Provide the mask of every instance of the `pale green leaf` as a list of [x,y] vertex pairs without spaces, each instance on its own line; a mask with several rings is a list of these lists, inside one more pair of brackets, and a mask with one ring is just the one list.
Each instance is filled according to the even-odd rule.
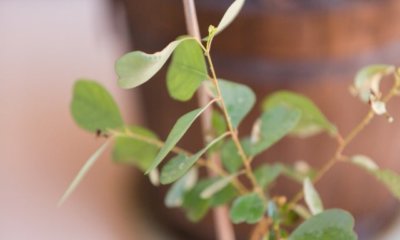
[[218,192],[215,193],[210,199],[210,205],[213,207],[219,206],[227,203],[234,199],[238,194],[238,192],[237,190],[232,184],[228,184],[228,185]]
[[189,190],[196,184],[198,177],[198,169],[196,168],[192,168],[191,170],[180,179],[173,184],[168,191],[164,202],[167,207],[172,208],[177,207],[181,207],[183,202],[184,194]]
[[180,117],[175,124],[168,136],[163,147],[160,150],[155,159],[150,167],[146,172],[146,174],[155,169],[175,146],[180,139],[182,138],[186,131],[190,128],[193,123],[204,111],[206,109],[213,103],[211,102],[202,108],[194,110]]
[[259,134],[260,136],[254,140],[252,140],[256,142],[252,142],[251,154],[256,155],[262,152],[280,140],[295,128],[301,118],[301,113],[299,110],[281,105],[269,107],[262,115],[261,118],[261,125]]
[[115,70],[118,76],[118,85],[123,88],[133,88],[138,86],[146,82],[158,72],[162,67],[176,48],[183,42],[189,39],[193,38],[181,38],[172,42],[166,46],[163,50],[152,54],[148,54],[140,51],[134,51],[126,54],[121,57],[117,61],[115,65]]
[[222,18],[219,23],[217,27],[217,29],[215,35],[223,31],[227,26],[231,24],[232,21],[236,18],[243,6],[245,2],[245,0],[235,0],[230,6],[227,10]]
[[360,155],[356,155],[351,158],[351,162],[358,166],[359,166],[366,170],[377,178],[378,181],[382,182],[395,197],[400,200],[400,175],[397,173],[391,170],[387,169],[380,169],[376,163],[368,157],[366,156]]
[[245,222],[249,224],[254,224],[261,220],[264,214],[265,206],[263,200],[259,197],[257,193],[251,193],[237,198],[233,203],[230,212],[230,217],[233,223],[237,224],[240,223]]
[[391,65],[379,64],[374,65],[370,65],[363,68],[357,73],[354,82],[354,86],[356,93],[363,102],[368,102],[371,98],[371,93],[376,94],[380,93],[379,85],[382,78],[387,75],[394,73],[395,67]]
[[297,109],[301,112],[301,118],[294,130],[293,128],[292,134],[302,137],[307,137],[318,133],[325,130],[331,134],[336,134],[336,127],[330,123],[318,108],[310,99],[302,95],[293,92],[287,91],[279,91],[264,99],[262,106],[264,111],[278,105],[282,105],[290,107]]
[[225,137],[228,134],[223,134],[209,143],[206,147],[202,149],[195,154],[191,156],[187,156],[182,154],[180,154],[171,159],[168,163],[164,165],[161,172],[161,176],[160,180],[162,184],[168,184],[173,182],[182,177],[196,162],[202,155],[208,151],[210,147],[211,147],[216,143]]
[[347,212],[342,210],[336,209],[330,209],[332,210],[327,210],[310,218],[300,225],[291,235],[288,240],[356,240],[357,237],[353,230],[354,224],[354,220],[352,216]]
[[324,210],[322,202],[318,193],[314,187],[310,179],[308,178],[306,178],[303,182],[303,189],[305,201],[312,214],[315,215],[320,213]]
[[255,94],[250,88],[245,85],[224,80],[218,80],[220,87],[221,93],[225,103],[225,106],[234,128],[237,128],[243,119],[250,111],[254,105],[256,100]]
[[202,50],[198,42],[194,39],[189,39],[189,40],[182,42],[175,50],[173,54],[172,61],[169,67],[167,74],[167,88],[171,97],[177,100],[186,101],[190,99],[196,91],[200,85],[202,81],[208,77],[206,64]]
[[71,112],[74,119],[79,126],[84,129],[92,132],[101,131],[105,131],[109,129],[113,129],[123,126],[123,121],[117,105],[112,97],[104,87],[95,81],[87,80],[79,80],[75,82],[73,90],[73,98],[71,104]]
[[254,170],[254,174],[258,184],[263,188],[267,187],[269,185],[276,180],[281,173],[283,169],[281,164],[276,164],[272,165],[266,164],[262,164],[264,165],[260,166]]
[[[158,140],[157,136],[149,130],[142,127],[137,126],[133,126],[127,128],[131,136],[116,136],[113,150],[112,155],[114,162],[119,163],[134,165],[143,171],[146,171],[150,166],[154,160],[160,148],[153,144],[140,140],[141,136],[148,139]],[[137,136],[137,138],[134,137]]]
[[200,196],[205,199],[209,198],[216,194],[216,193],[220,191],[230,184],[231,182],[238,174],[234,174],[230,175],[222,177],[210,185],[201,192]]
[[73,192],[83,179],[84,178],[86,174],[94,164],[101,154],[104,152],[108,145],[110,141],[106,141],[103,145],[94,152],[82,167],[65,192],[61,198],[58,203],[58,206],[61,206],[68,198]]

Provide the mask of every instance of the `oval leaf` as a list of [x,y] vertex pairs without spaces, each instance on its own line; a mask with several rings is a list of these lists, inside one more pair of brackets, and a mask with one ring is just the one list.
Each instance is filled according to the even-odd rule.
[[310,179],[308,178],[306,178],[303,183],[303,189],[305,201],[312,214],[315,215],[321,213],[323,210],[323,206],[322,202],[318,193],[314,187]]
[[113,129],[123,126],[123,121],[117,105],[112,97],[104,87],[95,81],[87,80],[80,80],[75,82],[73,90],[73,98],[71,104],[71,112],[74,119],[79,126],[84,129],[92,132],[101,131],[105,131],[108,129]]
[[215,180],[212,179],[207,179],[199,181],[191,190],[189,190],[184,196],[184,198],[182,206],[186,211],[186,216],[187,214],[188,219],[195,222],[201,220],[206,214],[207,213],[210,206],[210,199],[204,199],[200,197],[201,192]]
[[367,170],[370,171],[378,170],[379,168],[378,166],[373,160],[366,156],[362,155],[356,155],[351,157],[351,162],[361,167],[362,167]]
[[223,31],[226,27],[230,25],[232,21],[236,18],[243,6],[245,2],[245,0],[235,0],[230,6],[227,10],[222,18],[219,23],[216,30],[215,35]]
[[250,111],[254,105],[256,100],[255,95],[251,89],[245,85],[225,80],[220,79],[218,80],[223,100],[224,100],[227,111],[231,121],[234,128],[237,128],[240,123],[243,119]]
[[196,162],[204,153],[216,143],[225,137],[228,134],[224,134],[215,139],[206,146],[206,147],[199,151],[195,154],[189,157],[185,155],[181,154],[178,155],[173,158],[164,166],[163,167],[161,173],[161,178],[160,180],[162,184],[168,184],[173,182],[185,175],[186,173]]
[[160,150],[155,159],[150,167],[146,172],[146,174],[155,169],[162,161],[167,155],[174,147],[177,143],[183,136],[193,123],[204,111],[206,109],[213,103],[211,102],[202,108],[194,110],[180,117],[175,124],[168,136],[163,147]]
[[181,38],[172,42],[165,47],[162,51],[152,54],[148,54],[141,51],[134,51],[126,54],[117,60],[115,66],[115,70],[118,76],[118,85],[123,88],[133,88],[138,86],[146,82],[158,72],[168,59],[174,50],[184,41],[192,38],[185,37],[187,38]]
[[268,109],[262,114],[261,119],[260,135],[257,139],[256,142],[252,143],[251,152],[252,155],[256,155],[267,149],[274,144],[280,140],[295,128],[301,118],[301,114],[299,110],[280,105],[278,106],[274,106]]
[[255,169],[254,174],[258,184],[263,188],[267,187],[269,185],[278,178],[278,176],[282,173],[283,169],[282,165],[280,164],[268,165],[270,164],[265,164]]
[[208,78],[206,62],[205,61],[203,52],[197,41],[193,39],[189,39],[189,40],[182,42],[175,50],[173,54],[172,61],[169,67],[167,74],[167,88],[171,97],[177,100],[186,101],[190,99],[196,91],[200,85],[202,81]]
[[262,106],[264,111],[278,105],[282,105],[294,108],[301,112],[301,116],[300,120],[296,126],[291,133],[298,136],[303,137],[307,137],[318,133],[324,130],[332,134],[336,134],[336,129],[334,125],[330,123],[313,102],[308,98],[299,94],[287,91],[279,91],[266,98],[263,102]]
[[264,214],[265,206],[263,200],[259,197],[257,193],[252,193],[240,197],[235,200],[230,211],[230,215],[232,222],[236,224],[240,223],[245,222],[249,224],[254,224],[261,220]]
[[334,209],[325,211],[310,218],[300,225],[292,234],[287,240],[329,240],[333,239],[338,240],[356,240],[357,237],[353,230],[354,224],[354,220],[352,216],[347,212],[342,210]]

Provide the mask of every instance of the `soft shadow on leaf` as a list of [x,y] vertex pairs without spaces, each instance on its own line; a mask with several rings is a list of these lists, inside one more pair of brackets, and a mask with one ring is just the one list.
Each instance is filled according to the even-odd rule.
[[245,222],[249,224],[254,224],[261,220],[264,214],[265,206],[263,200],[259,197],[257,193],[253,193],[244,195],[237,198],[233,203],[230,212],[230,217],[233,223],[237,224],[240,223]]

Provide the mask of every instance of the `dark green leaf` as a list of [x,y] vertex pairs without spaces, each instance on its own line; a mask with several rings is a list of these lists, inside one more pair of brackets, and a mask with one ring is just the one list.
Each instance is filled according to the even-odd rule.
[[136,51],[128,53],[123,56],[117,60],[115,67],[116,72],[118,76],[118,85],[123,88],[133,88],[138,86],[146,82],[158,72],[162,67],[176,48],[183,42],[189,39],[193,38],[181,38],[168,44],[162,51],[152,54],[148,54],[140,51]]
[[219,206],[227,203],[234,199],[238,194],[238,192],[233,185],[230,184],[224,188],[220,191],[214,194],[210,199],[210,205],[213,207]]
[[[221,159],[222,163],[224,166],[230,173],[234,173],[238,171],[242,166],[243,162],[239,154],[234,142],[230,139],[223,144],[223,145],[221,149]],[[248,156],[251,148],[250,142],[250,139],[246,138],[240,141],[244,150]]]
[[206,109],[212,104],[210,102],[209,104],[202,108],[194,110],[180,117],[175,124],[168,136],[163,147],[160,150],[155,159],[150,167],[146,172],[147,173],[148,173],[156,168],[173,148],[174,148],[177,143],[183,136],[193,123],[204,111]]
[[257,181],[259,185],[263,188],[267,187],[269,185],[276,180],[283,170],[282,165],[278,164],[271,165],[267,164],[265,164],[255,169],[254,174]]
[[206,146],[206,147],[199,151],[195,154],[189,157],[185,155],[181,154],[180,154],[176,156],[172,159],[162,168],[160,182],[163,184],[167,184],[171,183],[175,181],[184,175],[196,162],[204,153],[206,153],[209,148],[222,139],[227,135],[225,134],[224,134],[215,139]]
[[208,76],[207,71],[207,67],[205,61],[203,52],[197,41],[193,39],[189,39],[189,40],[182,42],[175,50],[173,54],[172,61],[169,67],[167,74],[167,86],[170,96],[176,100],[185,101],[189,100],[197,90],[203,80],[207,79]]
[[291,235],[288,240],[356,240],[357,237],[353,230],[354,224],[354,220],[352,216],[347,212],[342,210],[336,209],[332,209],[323,212],[310,218],[298,227]]
[[130,164],[134,165],[138,167],[143,171],[147,170],[151,164],[154,160],[158,152],[159,148],[153,144],[135,138],[135,136],[151,139],[157,140],[157,136],[149,130],[138,126],[133,126],[128,128],[128,130],[132,136],[119,136],[115,138],[115,142],[114,147],[112,154],[114,161],[118,163]]
[[71,105],[71,109],[72,115],[79,126],[84,129],[92,132],[101,131],[105,131],[108,129],[114,129],[122,126],[123,122],[117,105],[112,97],[105,88],[95,81],[85,80],[80,80],[75,83],[73,91],[73,97]]
[[252,144],[252,155],[256,155],[262,152],[280,140],[295,128],[299,121],[301,117],[300,111],[293,108],[286,107],[281,105],[277,105],[267,109],[261,116],[261,124],[259,136],[255,140]]
[[300,120],[295,128],[292,132],[292,134],[304,137],[310,136],[325,130],[332,134],[336,133],[336,129],[334,125],[330,123],[317,107],[311,100],[304,96],[292,92],[286,91],[279,91],[266,98],[263,102],[263,107],[264,111],[278,105],[282,105],[294,108],[301,111],[301,116]]
[[262,199],[256,193],[252,193],[240,197],[235,200],[230,211],[230,215],[232,222],[236,224],[239,223],[245,222],[249,224],[254,224],[261,220],[264,214],[265,206]]
[[215,135],[220,135],[227,131],[227,125],[224,117],[221,113],[214,110],[212,114],[212,125],[215,132]]

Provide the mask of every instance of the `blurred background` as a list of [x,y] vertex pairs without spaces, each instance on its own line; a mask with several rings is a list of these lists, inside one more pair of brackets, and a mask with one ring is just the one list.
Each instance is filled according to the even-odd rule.
[[[77,190],[62,208],[57,208],[56,203],[81,166],[102,141],[78,128],[68,113],[72,86],[75,80],[81,77],[98,80],[109,88],[120,106],[125,119],[132,123],[143,123],[155,129],[163,139],[177,117],[195,106],[195,101],[185,104],[171,102],[165,90],[164,72],[157,74],[156,79],[137,90],[122,90],[117,87],[113,66],[116,59],[124,53],[134,48],[152,52],[159,50],[178,35],[186,34],[181,1],[175,0],[72,0],[68,1],[28,0],[0,0],[0,157],[0,239],[11,240],[39,239],[43,240],[96,239],[102,240],[121,239],[166,239],[178,231],[187,239],[212,239],[212,226],[208,220],[196,228],[186,222],[179,211],[164,209],[163,204],[163,191],[152,188],[141,174],[127,167],[112,164],[108,154],[102,156]],[[214,54],[219,75],[248,84],[255,90],[259,99],[277,89],[291,89],[310,96],[343,133],[347,133],[361,118],[368,108],[351,97],[347,90],[357,69],[369,63],[384,63],[400,65],[400,2],[395,0],[363,0],[341,1],[306,0],[302,1],[248,0],[245,8],[236,22],[215,40]],[[399,238],[398,205],[382,186],[369,176],[355,168],[340,166],[324,178],[317,186],[327,207],[341,207],[350,211],[356,216],[361,239],[377,239],[394,240]],[[382,166],[400,171],[398,140],[400,136],[400,124],[389,125],[384,118],[374,120],[367,130],[350,147],[349,152],[370,155]],[[273,147],[269,153],[260,157],[257,161],[281,161],[292,162],[302,158],[317,167],[323,164],[335,148],[335,143],[326,136],[318,136],[306,141],[288,139]],[[231,1],[197,0],[201,29],[206,30],[209,23],[216,24]],[[300,187],[281,180],[275,188],[276,193],[292,195]],[[194,139],[181,143],[185,147],[196,150],[201,143]],[[244,134],[258,113],[256,109],[243,128]],[[400,117],[396,110],[397,101],[388,107],[396,118]],[[391,139],[383,144],[377,144],[381,139]],[[245,236],[239,228],[237,236]]]

